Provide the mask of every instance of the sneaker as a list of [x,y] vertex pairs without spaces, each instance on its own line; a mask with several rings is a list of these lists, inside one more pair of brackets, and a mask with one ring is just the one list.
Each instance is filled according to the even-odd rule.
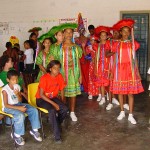
[[138,124],[137,123],[132,114],[129,114],[128,118],[128,122],[129,120],[132,124],[136,125],[134,124]]
[[16,137],[12,132],[11,135],[12,139],[14,139],[16,143],[17,144],[21,146],[23,146],[25,143],[24,139],[22,138],[24,137],[19,136],[21,137]]
[[124,108],[127,110],[129,110],[129,105],[128,104],[124,104],[123,107]]
[[97,100],[98,101],[102,100],[101,99],[101,94],[100,93],[98,97]]
[[72,120],[72,121],[76,122],[77,120],[77,118],[74,112],[72,112],[71,111],[70,116]]
[[109,101],[109,94],[107,92],[106,96],[108,101]]
[[125,112],[123,111],[122,110],[117,118],[117,120],[122,120],[125,116]]
[[40,134],[38,131],[30,130],[30,133],[35,139],[36,140],[40,142],[42,141],[42,137],[41,139]]
[[62,142],[62,140],[60,139],[56,140],[55,141],[56,144],[61,144]]
[[100,100],[99,105],[103,105],[105,102],[105,97],[102,97],[101,102]]
[[110,103],[109,103],[106,108],[106,110],[111,110],[113,107],[114,106]]
[[93,99],[93,97],[94,96],[90,95],[89,94],[88,99]]
[[121,105],[120,104],[116,98],[112,98],[112,103],[117,105]]

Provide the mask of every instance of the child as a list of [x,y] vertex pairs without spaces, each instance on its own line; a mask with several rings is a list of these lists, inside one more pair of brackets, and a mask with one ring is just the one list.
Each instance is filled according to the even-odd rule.
[[[142,92],[144,91],[141,83],[141,79],[138,68],[137,61],[135,56],[136,56],[135,52],[138,50],[140,45],[135,40],[134,42],[133,29],[134,21],[130,19],[125,19],[120,21],[115,25],[116,27],[120,32],[121,36],[121,40],[117,42],[116,41],[116,46],[114,45],[115,58],[115,62],[112,76],[113,78],[112,86],[111,91],[112,89],[113,94],[118,94],[120,105],[121,111],[117,119],[120,120],[122,120],[125,116],[125,114],[123,104],[123,95],[128,95],[129,105],[129,111],[128,122],[129,120],[132,124],[136,124],[136,120],[134,118],[132,113],[133,113],[134,98],[133,94],[137,94]],[[132,42],[130,39],[129,41],[130,34],[132,38]]]
[[75,114],[76,96],[81,94],[80,85],[82,82],[82,78],[81,69],[79,61],[82,55],[82,49],[78,46],[72,42],[73,34],[75,28],[77,28],[77,24],[73,23],[62,24],[60,30],[64,29],[64,40],[61,46],[55,47],[55,49],[52,48],[50,51],[52,56],[56,59],[60,61],[62,65],[61,72],[64,78],[67,85],[66,84],[65,91],[65,97],[71,98],[70,99],[70,116],[72,120],[73,121],[77,121],[77,118]]
[[[101,101],[99,103],[99,105],[103,105],[105,102],[105,88],[108,87],[109,83],[109,58],[107,58],[105,57],[105,53],[106,49],[105,48],[106,44],[105,46],[108,37],[109,31],[110,33],[110,29],[109,27],[101,26],[100,26],[95,29],[96,36],[97,35],[99,35],[100,41],[100,43],[93,46],[93,47],[96,51],[95,66],[95,75],[97,76],[97,80],[96,85],[98,86],[99,90],[99,98],[98,96],[97,101]],[[101,92],[101,96],[100,94]]]
[[89,33],[88,38],[90,38],[90,36],[94,36],[95,32],[95,28],[94,25],[89,25],[88,28],[88,30],[90,34]]
[[6,55],[12,58],[13,58],[14,64],[14,68],[16,69],[18,62],[19,58],[18,54],[16,50],[12,48],[12,43],[11,42],[7,42],[6,45],[7,50],[3,52],[3,55]]
[[[1,86],[0,87],[5,86],[7,83],[8,85],[7,78],[7,74],[9,70],[15,70],[11,67],[13,67],[13,62],[12,58],[6,55],[7,56],[2,56],[0,60],[0,78],[1,80],[3,85]],[[27,95],[27,90],[24,84],[23,77],[22,79],[19,75],[18,82],[18,83],[23,91],[24,94],[22,95]]]
[[98,92],[98,88],[97,85],[96,87],[94,83],[96,79],[96,77],[94,73],[94,67],[95,63],[94,65],[95,61],[94,63],[96,51],[94,50],[93,50],[92,46],[97,43],[98,39],[99,38],[95,36],[91,36],[90,39],[91,40],[87,43],[86,52],[88,55],[89,53],[92,59],[90,62],[89,67],[89,75],[88,90],[88,95],[89,93],[88,99],[93,99],[93,96],[97,96],[99,94]]
[[24,43],[25,52],[24,53],[24,59],[25,69],[26,67],[25,72],[30,73],[33,71],[34,61],[33,60],[33,56],[34,52],[32,48],[30,47],[32,47],[31,42],[30,40],[26,40]]
[[[114,55],[115,53],[112,48],[114,47],[113,45],[118,41],[120,40],[120,35],[119,31],[115,28],[115,26],[112,27],[113,33],[112,39],[108,40],[106,43],[106,54],[105,52],[106,57],[110,58],[109,67],[109,72],[111,73],[113,68],[114,60]],[[109,103],[106,108],[106,110],[111,110],[113,108],[113,104],[120,105],[118,101],[115,97],[115,95],[110,92],[110,88],[109,91]],[[110,78],[110,82],[112,82],[111,76]]]
[[43,46],[44,49],[41,51],[39,53],[36,59],[36,64],[39,66],[40,70],[40,71],[37,78],[37,83],[42,75],[47,73],[46,70],[48,63],[49,65],[50,59],[50,47],[52,43],[52,42],[49,38],[45,38],[47,39],[44,39],[43,44],[44,48]]
[[[37,106],[47,109],[49,113],[49,117],[51,122],[54,133],[55,140],[57,143],[61,143],[60,128],[61,123],[62,123],[65,118],[67,114],[68,108],[65,106],[64,101],[64,89],[65,85],[64,80],[61,74],[60,73],[60,69],[61,65],[59,61],[55,60],[53,60],[48,64],[47,69],[47,73],[45,74],[40,78],[38,90],[36,96],[36,100]],[[58,94],[59,90],[61,94],[61,100],[58,99]]]
[[42,140],[41,136],[40,138],[40,132],[39,134],[38,130],[40,127],[40,125],[38,113],[37,109],[32,107],[28,104],[22,103],[21,100],[22,100],[20,90],[20,86],[17,84],[18,80],[18,75],[17,71],[13,70],[9,70],[7,74],[7,78],[8,84],[2,88],[2,106],[3,111],[9,114],[12,114],[13,116],[12,120],[14,125],[14,133],[11,134],[11,136],[15,141],[18,145],[24,145],[25,143],[25,142],[22,136],[23,135],[25,134],[25,124],[24,126],[25,114],[23,113],[27,113],[28,115],[28,117],[31,123],[32,129],[30,132],[30,133],[37,141],[41,142]]

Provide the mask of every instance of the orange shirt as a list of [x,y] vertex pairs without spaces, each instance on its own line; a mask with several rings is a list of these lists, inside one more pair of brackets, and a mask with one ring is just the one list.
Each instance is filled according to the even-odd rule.
[[41,87],[44,91],[44,94],[48,97],[50,98],[57,97],[59,91],[63,90],[65,86],[65,83],[63,78],[61,74],[60,73],[55,77],[51,76],[50,73],[46,73],[48,74],[43,75],[40,79],[37,93],[36,94],[36,98],[41,98],[40,95],[40,89]]

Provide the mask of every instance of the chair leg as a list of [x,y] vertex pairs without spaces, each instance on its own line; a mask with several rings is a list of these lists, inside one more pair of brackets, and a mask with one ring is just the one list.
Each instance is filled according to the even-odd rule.
[[28,117],[29,116],[25,117],[25,130],[27,130]]
[[42,118],[42,114],[40,110],[39,112],[40,116],[40,120],[42,132],[42,136],[44,140],[46,137],[46,135],[44,133],[43,123]]

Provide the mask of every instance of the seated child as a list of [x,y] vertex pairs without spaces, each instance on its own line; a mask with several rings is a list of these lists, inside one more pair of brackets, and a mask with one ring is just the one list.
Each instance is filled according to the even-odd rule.
[[40,123],[37,109],[27,104],[21,102],[22,99],[20,91],[20,86],[17,84],[18,80],[18,75],[17,71],[13,70],[9,70],[7,74],[7,80],[8,84],[3,87],[2,90],[2,107],[3,111],[9,114],[12,114],[13,116],[12,120],[14,125],[14,133],[11,134],[11,136],[15,141],[18,145],[24,145],[25,143],[24,139],[21,136],[25,134],[25,124],[24,126],[25,115],[24,113],[28,114],[28,117],[31,123],[32,129],[31,131],[30,129],[30,133],[37,141],[41,142],[42,140],[41,136],[40,138],[40,132],[39,134],[38,130],[40,127]]
[[[36,96],[36,102],[39,107],[47,109],[49,113],[49,117],[51,122],[54,133],[54,135],[56,143],[61,143],[60,128],[60,124],[62,123],[66,116],[68,111],[68,109],[65,105],[64,93],[64,89],[65,85],[64,80],[61,74],[60,75],[60,70],[61,66],[60,62],[56,60],[53,60],[48,64],[47,69],[47,73],[45,74],[40,78],[38,90]],[[57,96],[59,91],[61,92],[61,100],[59,100]]]

